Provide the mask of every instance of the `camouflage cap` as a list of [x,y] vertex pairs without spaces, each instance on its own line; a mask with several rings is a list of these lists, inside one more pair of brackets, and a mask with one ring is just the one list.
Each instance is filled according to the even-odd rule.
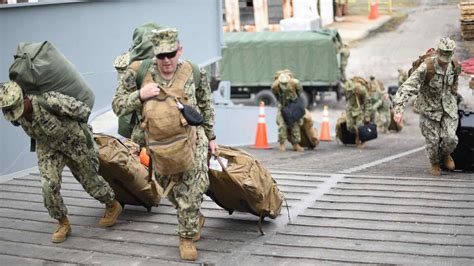
[[439,50],[446,52],[453,52],[456,47],[456,45],[454,41],[448,37],[444,37],[446,38],[441,38],[438,43],[437,48]]
[[21,117],[23,113],[24,108],[23,99],[23,95],[22,91],[20,87],[17,83],[13,82],[8,82],[0,85],[0,106],[1,107],[6,119],[10,121],[14,121]]
[[178,33],[178,29],[167,28],[166,29],[156,30],[152,30],[151,33],[150,38],[152,43],[154,47],[154,54],[156,55],[164,53],[168,53],[173,52],[177,50],[179,46]]
[[278,79],[278,81],[282,84],[287,84],[289,82],[289,78],[287,74],[285,73],[280,73]]

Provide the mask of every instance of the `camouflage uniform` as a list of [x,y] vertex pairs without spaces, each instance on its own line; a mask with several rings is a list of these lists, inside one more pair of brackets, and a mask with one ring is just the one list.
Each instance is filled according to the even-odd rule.
[[350,51],[347,44],[344,44],[342,49],[340,51],[340,65],[341,77],[341,81],[344,82],[346,81],[346,68],[348,64],[348,59],[350,55]]
[[390,107],[391,109],[391,102],[387,94],[387,93],[377,90],[372,92],[371,99],[372,110],[376,111],[375,112],[374,120],[377,127],[379,131],[384,133],[388,132],[388,130],[391,120]]
[[386,92],[382,83],[378,80],[377,80],[371,75],[369,84],[370,90],[371,114],[371,121],[374,121],[380,131],[385,133],[388,132],[388,128],[390,124],[391,120],[390,107],[391,109],[391,102]]
[[346,99],[346,113],[347,121],[346,123],[348,131],[349,131],[355,134],[358,139],[358,129],[364,124],[364,120],[366,117],[370,117],[371,107],[368,89],[365,85],[359,82],[354,78],[347,81],[344,87]]
[[277,115],[276,122],[278,126],[278,140],[280,144],[284,144],[287,138],[287,134],[289,133],[289,139],[290,143],[294,144],[298,144],[301,140],[301,132],[300,128],[303,123],[303,118],[302,118],[289,127],[284,121],[282,113],[282,109],[288,105],[291,102],[297,99],[301,93],[302,93],[303,89],[300,83],[297,79],[293,78],[291,72],[289,72],[288,81],[284,83],[280,82],[278,78],[273,82],[272,87],[272,91],[275,95],[278,101],[278,110]]
[[451,63],[448,64],[446,71],[444,71],[438,62],[440,55],[433,58],[434,69],[435,73],[431,80],[425,82],[425,77],[427,73],[427,65],[424,61],[410,76],[403,84],[397,92],[394,102],[395,110],[395,114],[402,114],[407,101],[414,95],[418,95],[415,106],[421,114],[419,123],[422,134],[425,138],[426,144],[426,151],[432,165],[439,164],[440,160],[443,159],[452,153],[458,143],[458,139],[455,132],[458,124],[458,118],[456,98],[456,92],[457,84],[456,80],[457,74]]
[[[198,231],[198,219],[203,196],[209,185],[207,158],[209,140],[215,139],[213,128],[214,124],[214,110],[212,100],[212,96],[205,69],[201,69],[201,86],[197,88],[192,74],[187,81],[183,89],[188,99],[188,103],[204,116],[204,124],[197,127],[197,137],[194,166],[191,170],[184,172],[180,181],[176,184],[168,195],[169,199],[177,209],[178,225],[177,232],[180,237],[187,238],[192,238]],[[128,68],[120,82],[114,99],[113,108],[118,114],[125,113],[135,110],[141,115],[143,105],[139,98],[139,92],[137,89],[135,79],[137,74],[133,69]],[[170,81],[162,78],[157,68],[156,64],[152,64],[149,69],[154,81],[159,86],[165,87]],[[171,176],[157,176],[158,181],[162,187],[166,188],[173,177]],[[159,39],[157,40],[152,38],[152,42],[159,43]],[[179,69],[183,63],[179,63],[178,68]],[[163,36],[158,36],[155,38],[163,38]]]
[[[111,203],[115,196],[113,191],[107,182],[97,174],[99,164],[97,147],[92,139],[92,133],[86,124],[91,111],[88,106],[72,97],[56,92],[48,92],[41,95],[52,110],[48,110],[39,103],[38,96],[34,95],[27,95],[31,101],[34,116],[32,123],[23,117],[15,119],[18,124],[22,126],[27,135],[36,140],[37,146],[37,154],[44,204],[52,218],[59,220],[67,215],[67,209],[60,194],[61,182],[61,176],[64,166],[68,166],[74,176],[89,195],[105,204]],[[8,90],[10,86],[18,86],[12,82],[4,86]],[[6,118],[10,120],[7,113]]]

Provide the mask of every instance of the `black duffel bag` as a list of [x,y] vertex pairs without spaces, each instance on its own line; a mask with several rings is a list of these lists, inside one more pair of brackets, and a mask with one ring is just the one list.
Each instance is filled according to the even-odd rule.
[[455,163],[455,169],[463,171],[474,171],[474,110],[465,110],[460,107],[458,111],[459,117],[458,127],[455,134],[458,136],[458,142],[457,146],[451,155]]
[[370,122],[365,124],[359,128],[359,139],[362,141],[360,142],[364,142],[377,138],[377,128],[376,124]]
[[287,125],[287,126],[291,126],[297,121],[303,117],[305,113],[305,105],[302,97],[298,97],[298,98],[288,104],[287,106],[283,107],[282,111],[282,115],[284,120]]

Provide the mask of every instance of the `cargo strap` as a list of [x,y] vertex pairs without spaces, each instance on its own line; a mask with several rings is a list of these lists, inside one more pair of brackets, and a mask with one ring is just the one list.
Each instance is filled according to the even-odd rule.
[[158,183],[155,177],[154,176],[153,163],[151,157],[150,158],[150,163],[148,167],[148,173],[149,173],[148,177],[151,182],[152,194],[153,192],[154,196],[158,195],[162,198],[166,198],[169,193],[174,186],[178,183],[182,176],[178,175],[173,176],[164,191]]

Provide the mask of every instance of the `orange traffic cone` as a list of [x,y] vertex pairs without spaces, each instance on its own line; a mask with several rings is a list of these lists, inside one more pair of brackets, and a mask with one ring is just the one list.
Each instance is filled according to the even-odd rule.
[[320,141],[331,141],[329,124],[328,107],[326,106],[324,106],[323,113],[323,119],[321,127]]
[[259,112],[257,129],[256,136],[255,145],[251,147],[261,149],[268,149],[270,148],[268,144],[267,135],[267,131],[265,117],[265,105],[263,101],[261,101],[259,107]]
[[375,0],[377,1],[371,3],[370,8],[370,13],[368,19],[370,20],[374,20],[378,18],[379,17],[378,6],[378,0]]

